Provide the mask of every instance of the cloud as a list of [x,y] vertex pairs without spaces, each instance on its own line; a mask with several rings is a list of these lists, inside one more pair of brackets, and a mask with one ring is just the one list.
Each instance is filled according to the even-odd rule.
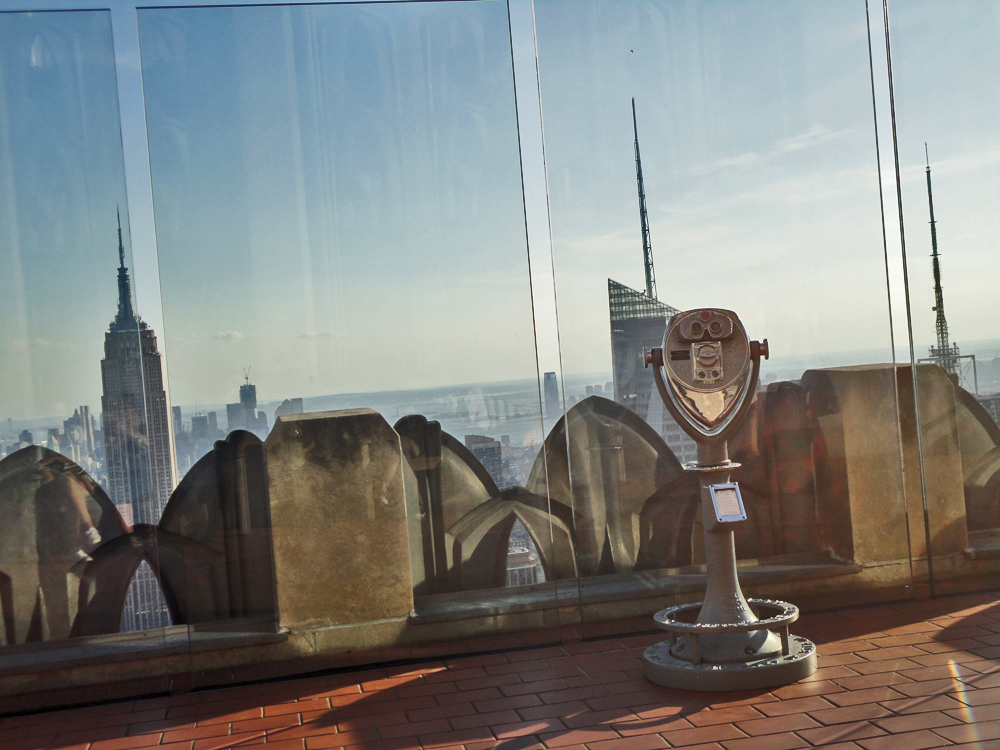
[[343,338],[345,334],[330,330],[317,333],[312,333],[310,332],[304,333],[296,337],[299,340],[306,340],[311,341],[319,338],[324,339]]
[[246,338],[244,335],[237,331],[226,331],[217,333],[213,337],[214,340],[229,341],[235,342],[240,341]]

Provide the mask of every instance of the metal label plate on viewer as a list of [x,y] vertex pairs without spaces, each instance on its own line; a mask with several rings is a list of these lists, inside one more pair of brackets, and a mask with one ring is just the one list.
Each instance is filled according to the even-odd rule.
[[747,517],[737,482],[726,483],[710,485],[709,488],[717,521],[721,523],[745,521]]

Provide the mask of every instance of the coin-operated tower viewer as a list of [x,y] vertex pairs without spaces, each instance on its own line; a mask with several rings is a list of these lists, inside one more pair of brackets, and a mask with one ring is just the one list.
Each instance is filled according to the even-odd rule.
[[745,599],[737,577],[733,528],[747,519],[738,484],[730,481],[730,473],[741,465],[729,460],[727,439],[747,414],[758,382],[761,357],[768,358],[767,342],[750,341],[736,313],[721,309],[698,309],[676,314],[668,322],[662,347],[644,351],[645,366],[652,366],[661,399],[679,425],[698,443],[698,460],[683,467],[700,475],[702,516],[704,528],[707,587],[703,602],[666,608],[654,616],[655,624],[669,633],[670,639],[647,648],[644,657],[646,678],[663,686],[715,691],[763,688],[790,683],[812,674],[816,668],[816,647],[807,639],[790,635],[787,627],[799,617],[796,606],[775,600]]

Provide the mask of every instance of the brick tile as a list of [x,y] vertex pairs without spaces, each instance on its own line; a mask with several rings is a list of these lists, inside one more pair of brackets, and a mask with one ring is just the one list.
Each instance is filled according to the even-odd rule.
[[192,741],[209,737],[215,737],[229,734],[229,726],[224,724],[217,724],[204,727],[187,728],[173,731],[168,731],[164,732],[162,741],[164,744],[175,742]]
[[914,646],[898,646],[887,648],[880,648],[875,651],[868,651],[864,652],[865,658],[870,661],[881,661],[912,657],[923,656],[926,652]]
[[801,730],[797,733],[811,744],[824,746],[832,743],[858,740],[869,737],[885,735],[884,731],[869,722],[862,721],[853,723],[839,724],[812,729]]
[[654,690],[648,690],[640,692],[615,695],[611,695],[604,697],[586,699],[586,704],[595,710],[604,710],[613,708],[643,706],[653,703],[662,702],[662,694]]
[[787,700],[795,698],[811,696],[819,696],[837,692],[844,692],[845,689],[832,680],[819,680],[821,681],[801,682],[795,683],[772,690],[771,695],[783,700]]
[[689,745],[711,743],[744,738],[746,735],[734,726],[727,724],[719,724],[695,728],[675,730],[663,733],[666,740],[674,747]]
[[672,716],[647,719],[642,719],[634,721],[613,722],[610,726],[622,736],[637,736],[651,734],[661,734],[675,731],[696,728],[684,718]]
[[545,703],[562,703],[574,700],[584,700],[590,698],[596,698],[609,695],[609,691],[602,685],[590,686],[538,693],[538,697]]
[[836,678],[835,682],[848,690],[860,690],[873,687],[912,683],[913,681],[898,673],[890,671],[890,672],[879,673],[849,677]]
[[264,730],[299,725],[298,714],[285,714],[271,717],[232,722],[232,733]]
[[899,692],[912,697],[923,695],[944,694],[966,690],[967,688],[963,683],[957,680],[948,678],[948,679],[929,680],[925,681],[894,685],[894,689]]
[[558,718],[550,718],[533,721],[523,721],[511,723],[492,725],[490,728],[497,739],[505,739],[568,729]]
[[[484,742],[489,741],[491,746],[495,744],[493,736],[489,728],[485,727],[478,727],[467,729],[419,736],[419,740],[423,748],[433,748]],[[367,746],[360,750],[370,750]]]
[[592,742],[587,743],[588,750],[656,750],[667,746],[666,742],[663,738],[656,734],[646,735]]
[[562,666],[560,667],[548,668],[519,673],[523,682],[530,682],[578,676],[585,674],[575,666]]
[[609,728],[587,728],[583,729],[567,730],[555,732],[542,733],[538,735],[543,743],[550,748],[594,742],[619,738],[615,732]]
[[927,712],[925,713],[914,714],[874,720],[875,724],[886,731],[894,734],[954,725],[961,722],[947,714],[940,712]]
[[982,657],[972,653],[963,651],[954,651],[956,652],[934,653],[929,653],[927,656],[915,657],[911,660],[923,666],[934,666],[945,665],[951,663],[963,663],[981,661]]
[[330,707],[329,699],[320,699],[301,701],[273,706],[266,706],[263,713],[266,717],[292,713],[298,713],[308,711],[322,710]]
[[438,683],[430,685],[424,684],[419,684],[396,688],[396,695],[403,699],[431,696],[448,693],[454,693],[458,691],[457,686],[453,683]]
[[[988,674],[965,675],[961,677],[961,681],[978,689],[983,689],[996,687],[1000,687],[1000,673],[995,672]],[[963,665],[950,665],[949,667],[929,668],[930,669],[940,669],[952,672]]]
[[867,750],[921,750],[949,745],[948,741],[934,733],[926,730],[882,737],[858,740],[858,744]]
[[617,708],[594,711],[588,708],[578,711],[568,712],[560,717],[567,726],[574,728],[607,724],[614,722],[622,722],[635,721],[639,719],[629,708]]
[[848,653],[859,653],[865,651],[871,651],[877,648],[866,641],[857,640],[853,641],[842,641],[817,645],[817,652],[821,658],[827,656]]
[[[257,732],[253,733],[233,734],[223,736],[194,740],[193,750],[230,750],[234,748],[241,748],[248,746],[263,745],[266,740],[265,732]],[[298,739],[298,748],[302,748],[302,740]]]
[[588,706],[582,702],[578,701],[572,701],[562,704],[542,705],[517,709],[517,713],[525,720],[529,720],[553,717],[563,717],[578,712],[590,710]]
[[891,711],[875,703],[863,703],[861,704],[826,710],[809,712],[809,715],[817,721],[825,725],[853,722],[883,718],[894,716]]
[[964,705],[953,697],[948,695],[935,695],[884,701],[879,701],[882,705],[898,714],[907,714],[956,709],[965,710]]
[[429,734],[450,731],[451,727],[447,719],[433,719],[435,720],[424,721],[383,727],[379,729],[379,734],[382,739],[393,739],[403,737],[411,737],[423,734]]
[[[106,740],[124,738],[126,733],[126,726],[119,726],[117,727],[112,727],[74,732],[64,733],[57,735],[56,745],[61,747],[88,742],[96,742],[100,740]],[[143,735],[130,739],[135,740],[142,740],[143,738],[156,737],[155,733],[154,735]]]
[[529,694],[529,695],[516,696],[504,698],[474,701],[473,704],[479,712],[487,712],[508,709],[515,709],[532,706],[540,705],[542,703],[537,696]]
[[547,680],[535,682],[523,683],[519,681],[513,684],[506,684],[498,686],[500,691],[504,696],[509,697],[531,693],[541,693],[565,689],[570,687],[564,679]]
[[437,695],[432,699],[441,705],[448,705],[456,703],[472,703],[476,701],[495,699],[499,699],[503,697],[498,688],[484,688],[484,689],[469,691],[462,691]]
[[114,739],[100,740],[92,743],[90,750],[130,750],[133,748],[143,748],[160,744],[160,735],[156,734],[131,737],[126,737]]
[[477,656],[458,657],[445,659],[441,665],[454,670],[471,668],[476,667],[488,667],[507,664],[510,663],[506,654],[482,654]]
[[505,655],[511,663],[534,660],[546,660],[567,655],[560,646],[546,647],[534,649],[530,649],[518,652],[512,652]]
[[640,718],[648,718],[685,715],[705,709],[705,705],[698,700],[693,698],[686,701],[673,700],[646,705],[632,707],[633,712]]
[[[363,750],[417,750],[422,746],[413,738],[400,738],[393,740],[384,740],[364,743]],[[335,734],[314,738],[306,738],[305,742],[307,750],[320,750],[327,748],[340,747],[340,745],[329,743],[335,743],[339,741],[339,736]],[[262,750],[271,750],[266,744]]]
[[825,699],[834,704],[841,707],[871,702],[883,702],[904,697],[902,693],[891,687],[876,687],[866,689],[826,695]]
[[[582,687],[599,684],[603,685],[614,684],[633,681],[635,678],[630,672],[622,671],[620,672],[607,672],[590,675],[586,675],[570,676],[563,679],[568,687]],[[641,677],[641,670],[639,674]]]
[[745,739],[729,740],[722,743],[726,750],[792,750],[796,748],[809,747],[809,744],[800,737],[791,733],[754,737]]
[[854,677],[859,674],[853,668],[854,664],[850,666],[840,666],[820,667],[811,675],[802,681],[816,681],[835,680],[844,677]]
[[757,710],[768,716],[775,716],[829,709],[833,707],[829,700],[845,694],[836,694],[824,696],[812,696],[768,703],[762,703],[757,706]]
[[377,730],[373,728],[368,728],[354,731],[342,732],[335,732],[332,727],[312,726],[298,726],[285,728],[274,733],[268,732],[268,743],[277,738],[286,739],[319,737],[336,735],[336,742],[341,746],[364,745],[379,741],[379,736]]
[[1000,702],[1000,687],[980,690],[973,690],[965,692],[955,693],[955,697],[962,702],[968,705],[980,706],[980,705],[996,703]]
[[464,669],[448,670],[432,673],[424,676],[424,681],[428,684],[432,684],[440,682],[456,682],[478,678],[482,678],[490,676],[482,667],[473,667]]
[[[404,686],[416,682],[411,678],[403,677],[389,678],[387,677],[376,680],[363,682],[360,685],[362,691],[366,693],[371,693],[394,688],[400,686]],[[445,681],[451,681],[446,679]]]
[[[267,745],[265,746],[267,750],[303,750],[304,746],[304,741],[301,739],[296,739],[294,740],[280,740],[272,742],[268,741]],[[239,750],[238,746],[235,750]]]
[[944,713],[964,723],[973,723],[1000,719],[1000,703],[994,703],[978,706],[966,706],[959,704],[960,707],[956,708],[944,709]]
[[522,673],[545,669],[549,668],[547,664],[544,660],[533,660],[514,663],[505,662],[494,665],[485,666],[485,671],[489,674],[501,674]]
[[736,724],[737,728],[749,735],[754,736],[785,733],[805,729],[819,727],[818,723],[805,714],[790,714],[783,716],[779,716],[746,721],[741,721]]
[[861,656],[852,652],[844,652],[844,653],[824,655],[825,654],[818,654],[818,664],[820,668],[847,665],[852,665],[856,663],[862,663],[866,660]]
[[511,723],[523,720],[514,710],[508,709],[506,710],[484,713],[475,713],[470,715],[451,718],[450,723],[452,728],[457,729],[466,729],[478,727],[489,726],[496,723]]
[[763,718],[762,714],[751,706],[735,706],[735,707],[701,711],[687,716],[687,720],[696,726],[705,726],[723,723],[733,723]]
[[257,708],[234,712],[211,713],[197,716],[197,726],[207,726],[217,724],[228,724],[234,721],[258,718],[262,718],[262,708]]
[[[701,694],[701,700],[710,708],[715,709],[728,708],[737,706],[752,705],[757,706],[762,703],[769,702],[776,702],[778,699],[764,690],[757,691],[714,692]],[[690,696],[681,692],[682,696]]]
[[[603,685],[610,694],[620,694],[641,691],[654,687],[643,675],[637,678],[630,678],[626,680],[616,681],[610,682]],[[663,690],[671,690],[668,687]]]
[[437,707],[415,712],[392,712],[374,715],[362,714],[355,716],[346,716],[330,711],[309,712],[302,714],[302,724],[335,725],[341,732],[401,723],[412,720],[418,716],[424,718],[441,718],[437,715],[431,716],[425,716],[425,712],[446,711],[454,707]]
[[928,667],[921,667],[914,669],[908,669],[900,673],[910,679],[916,681],[926,681],[945,678],[958,678],[964,681],[970,681],[963,678],[985,677],[981,673],[965,665],[959,664],[952,664]]
[[850,665],[850,669],[860,674],[867,675],[881,672],[900,671],[920,668],[921,665],[909,659],[890,659],[879,661],[868,661],[861,663],[857,663]]

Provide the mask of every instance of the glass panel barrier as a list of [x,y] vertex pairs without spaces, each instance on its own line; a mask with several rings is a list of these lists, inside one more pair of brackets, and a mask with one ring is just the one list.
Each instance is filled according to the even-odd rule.
[[563,495],[573,504],[583,621],[635,615],[638,628],[651,629],[649,615],[665,606],[698,598],[706,583],[698,479],[681,465],[697,459],[696,445],[670,416],[641,358],[643,347],[661,346],[666,321],[681,310],[712,306],[736,311],[752,339],[769,340],[771,356],[764,364],[752,409],[728,446],[749,518],[734,531],[743,587],[748,596],[780,598],[811,607],[909,594],[911,581],[908,519],[919,524],[919,508],[905,492],[886,276],[865,4],[859,0],[825,3],[794,2],[620,3],[535,0],[539,71],[567,416],[553,453],[562,457]]
[[[1000,2],[922,2],[890,4],[889,17],[903,218],[901,238],[905,241],[912,343],[914,351],[921,453],[911,457],[922,466],[924,482],[913,489],[923,501],[927,528],[913,543],[920,581],[929,581],[934,592],[990,586],[1000,551],[1000,394],[1000,341],[996,333],[997,307],[994,278],[1000,267],[996,246],[1000,236],[1000,212],[995,198],[1000,187],[1000,109],[995,105],[1000,88]],[[907,387],[912,394],[913,376],[907,373]],[[913,417],[906,427],[916,435]]]
[[[0,623],[0,673],[102,663],[124,653],[186,644],[186,628],[168,628],[176,611],[162,593],[155,521],[175,482],[165,383],[154,334],[141,319],[142,301],[135,299],[130,271],[132,261],[110,14],[105,11],[0,13],[0,321]],[[167,677],[152,670],[142,688],[151,692],[167,689]]]
[[310,655],[380,648],[433,638],[557,623],[558,579],[572,576],[568,511],[552,509],[543,488],[542,419],[536,364],[506,4],[493,1],[153,9],[139,11],[140,40],[165,328],[181,480],[168,528],[191,553],[187,568],[195,646],[209,631],[282,627],[292,633],[317,630]]

